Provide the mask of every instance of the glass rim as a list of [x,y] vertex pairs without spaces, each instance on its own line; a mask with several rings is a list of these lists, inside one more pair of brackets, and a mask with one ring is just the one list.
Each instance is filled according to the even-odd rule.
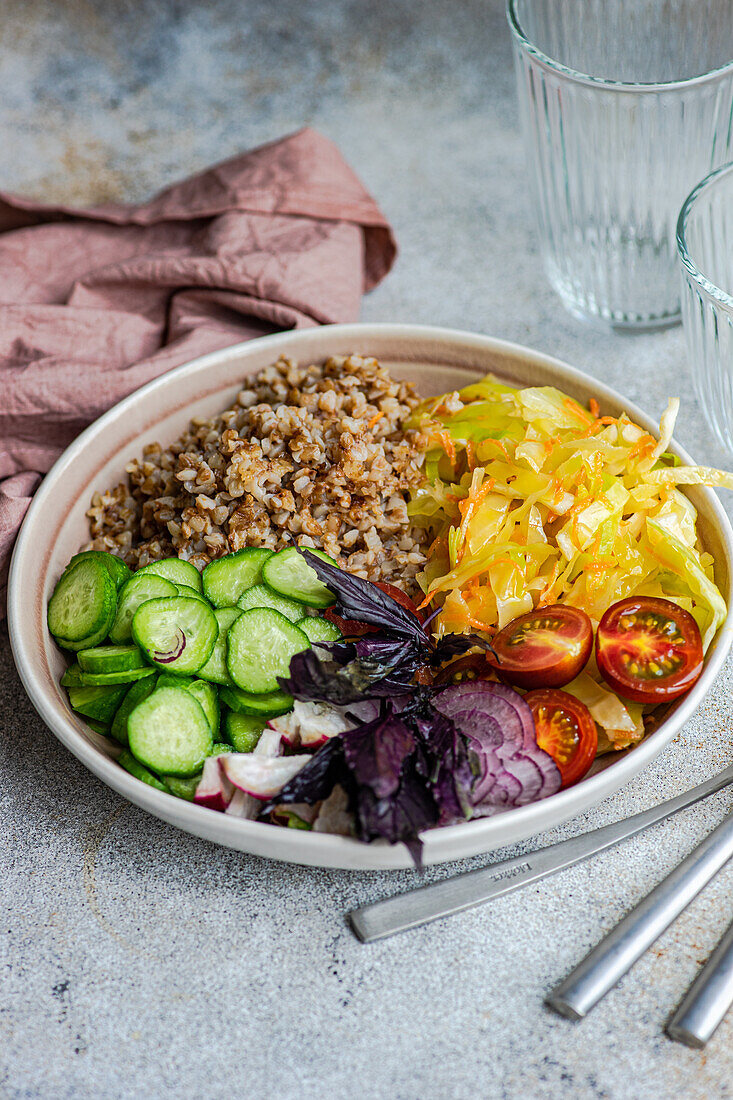
[[516,8],[520,0],[506,0],[506,12],[511,31],[519,44],[536,62],[549,71],[558,73],[576,82],[619,92],[636,93],[672,91],[715,80],[724,74],[733,70],[733,58],[722,65],[692,77],[662,82],[631,82],[593,76],[565,65],[545,53],[530,40],[521,25]]
[[699,182],[686,198],[679,213],[676,229],[676,242],[679,257],[687,273],[707,295],[729,308],[733,310],[733,294],[724,290],[711,281],[700,269],[697,263],[693,260],[689,250],[686,237],[687,223],[693,207],[701,195],[716,184],[721,177],[733,174],[733,161],[712,171]]

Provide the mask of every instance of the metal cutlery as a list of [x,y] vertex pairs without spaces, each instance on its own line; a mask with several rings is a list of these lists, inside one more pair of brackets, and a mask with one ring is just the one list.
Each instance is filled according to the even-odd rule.
[[367,943],[467,909],[508,893],[571,866],[607,849],[733,783],[733,764],[710,779],[682,794],[626,819],[536,851],[425,886],[355,909],[348,914],[348,919],[355,934],[362,942]]
[[699,845],[618,924],[546,998],[546,1003],[560,1014],[575,1020],[584,1017],[620,979],[710,881],[733,855],[733,814],[727,818]]
[[725,934],[690,988],[668,1023],[666,1030],[671,1039],[699,1050],[705,1046],[733,1004],[733,921]]

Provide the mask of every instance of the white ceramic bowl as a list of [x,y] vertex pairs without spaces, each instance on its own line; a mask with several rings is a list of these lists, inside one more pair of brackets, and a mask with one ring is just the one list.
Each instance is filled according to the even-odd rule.
[[[359,869],[405,868],[412,864],[405,848],[295,830],[233,818],[164,794],[135,779],[115,762],[115,745],[90,730],[70,708],[59,680],[66,662],[46,630],[46,603],[64,566],[88,537],[85,514],[92,492],[123,480],[125,464],[149,441],[170,442],[180,434],[193,414],[212,415],[227,407],[245,377],[284,354],[299,360],[318,361],[329,356],[355,352],[377,356],[398,376],[410,378],[425,395],[456,388],[490,371],[516,383],[556,385],[585,404],[595,396],[604,414],[617,415],[623,410],[653,434],[655,423],[613,391],[563,363],[520,346],[463,332],[421,326],[362,324],[326,327],[262,338],[200,358],[143,387],[95,422],[68,448],[43,481],[28,512],[13,555],[9,585],[9,625],[14,656],[25,687],[37,711],[56,736],[97,776],[133,803],[185,831],[248,853],[310,865]],[[633,751],[602,760],[600,768],[577,785],[546,800],[490,818],[431,830],[424,835],[424,861],[431,864],[490,851],[561,823],[617,791],[662,751],[709,691],[733,640],[731,612],[707,655],[705,670],[695,687],[672,710],[657,730]],[[716,561],[717,582],[730,608],[733,573],[733,533],[714,492],[696,487],[688,492],[698,510],[701,537]]]

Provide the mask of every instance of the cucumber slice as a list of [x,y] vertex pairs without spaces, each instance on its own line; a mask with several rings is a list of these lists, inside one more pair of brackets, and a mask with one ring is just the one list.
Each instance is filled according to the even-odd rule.
[[168,787],[150,771],[135,759],[135,758],[128,750],[123,750],[118,759],[118,763],[127,771],[141,781],[165,793],[170,793]]
[[166,787],[170,793],[179,798],[192,802],[194,801],[196,789],[200,781],[202,773],[199,772],[192,776],[185,778],[169,775],[164,775],[162,778]]
[[59,637],[54,638],[58,645],[62,648],[75,652],[83,649],[92,648],[100,645],[107,640],[109,629],[105,626],[94,634],[77,641],[72,641]]
[[234,749],[241,753],[251,753],[256,746],[265,727],[265,720],[255,716],[227,711],[225,718],[225,731]]
[[187,689],[198,701],[205,713],[212,732],[212,736],[215,740],[219,736],[220,716],[220,708],[217,688],[203,679],[196,679]]
[[86,724],[94,731],[104,736],[109,736],[110,730],[109,724],[87,716],[85,716]]
[[[263,579],[268,586],[276,592],[302,604],[318,608],[325,608],[335,603],[336,599],[329,589],[319,580],[315,572],[302,556],[296,547],[289,547],[273,555],[263,566]],[[337,562],[320,550],[310,551],[337,568]]]
[[157,676],[152,676],[132,683],[123,699],[114,716],[109,734],[125,747],[128,743],[127,721],[132,710],[155,690]]
[[180,584],[176,583],[176,588],[179,595],[197,599],[209,605],[208,601],[201,591],[184,584]]
[[157,682],[157,687],[170,687],[183,688],[187,689],[190,685],[194,683],[194,676],[175,675],[172,673],[164,672],[159,674]]
[[177,688],[161,688],[136,706],[128,718],[128,734],[130,750],[137,760],[157,773],[185,777],[193,775],[200,770],[213,745],[213,739],[208,720],[200,704],[188,690]]
[[268,608],[256,608],[243,612],[230,628],[227,640],[227,669],[235,685],[248,692],[255,693],[268,693],[278,689],[278,676],[286,677],[289,673],[290,661],[294,655],[310,647],[308,639],[304,633],[279,612]]
[[117,646],[113,645],[89,648],[78,652],[77,660],[83,672],[92,673],[109,673],[144,668],[146,664],[143,655],[136,646]]
[[106,636],[114,620],[117,600],[116,588],[106,567],[96,559],[88,558],[81,561],[60,578],[49,601],[47,617],[49,630],[53,635],[71,644],[101,633]]
[[270,549],[248,547],[208,563],[202,572],[203,593],[215,607],[234,606],[244,590],[260,582],[263,566],[273,554]]
[[175,557],[169,557],[148,564],[140,568],[135,575],[146,574],[154,574],[174,583],[191,587],[201,593],[202,585],[201,575],[196,567],[186,560]]
[[328,642],[336,642],[344,636],[336,625],[324,618],[313,616],[306,616],[295,623],[306,635],[311,643]]
[[61,685],[68,688],[81,686],[80,674],[81,670],[79,664],[75,662],[66,669],[60,681]]
[[99,721],[109,725],[112,721],[118,708],[122,703],[127,689],[127,685],[97,686],[81,686],[68,688],[69,701],[72,709],[85,716]]
[[214,613],[218,626],[218,637],[207,663],[198,670],[197,676],[202,679],[224,685],[230,685],[231,681],[226,666],[227,637],[229,628],[241,613],[238,608],[225,607],[216,609]]
[[212,747],[212,750],[209,756],[215,756],[232,753],[234,751],[231,744],[220,742],[215,742]]
[[303,605],[294,600],[289,599],[274,591],[265,584],[257,584],[244,591],[236,604],[240,609],[245,610],[261,607],[268,607],[279,612],[292,622],[297,622],[303,618]]
[[69,571],[75,564],[84,559],[96,559],[107,568],[118,591],[131,576],[132,572],[127,564],[118,557],[107,552],[90,550],[78,553],[71,558],[66,568],[65,572]]
[[133,617],[132,630],[134,640],[152,662],[165,670],[185,674],[196,672],[209,659],[218,635],[218,625],[212,609],[202,601],[176,596],[175,598],[149,600],[140,606]]
[[151,599],[172,598],[179,595],[175,584],[153,573],[135,573],[119,593],[115,620],[109,634],[110,641],[117,644],[129,642],[132,637],[131,623],[138,606]]
[[264,719],[273,718],[289,712],[293,707],[294,701],[293,697],[280,690],[264,694],[255,694],[242,691],[234,686],[220,688],[220,700],[233,711],[237,713],[260,717]]
[[155,669],[148,665],[141,669],[123,670],[118,672],[100,673],[88,673],[82,670],[80,676],[81,684],[91,686],[101,686],[119,684],[128,684],[149,677],[155,673]]

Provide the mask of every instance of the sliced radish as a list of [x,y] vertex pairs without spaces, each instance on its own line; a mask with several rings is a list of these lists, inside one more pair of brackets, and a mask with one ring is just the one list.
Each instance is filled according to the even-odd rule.
[[252,755],[268,757],[275,757],[279,755],[281,750],[280,746],[281,738],[280,732],[273,729],[265,729],[262,733],[258,742],[252,754],[237,754],[240,755]]
[[294,815],[299,818],[308,825],[312,825],[317,815],[318,811],[316,806],[312,806],[306,803],[290,803],[273,807],[272,814],[275,819],[285,819],[285,824],[287,824],[288,815]]
[[313,757],[306,755],[283,757],[269,757],[257,756],[253,754],[231,754],[222,758],[222,767],[228,779],[234,786],[260,800],[267,801],[278,793]]
[[270,728],[279,731],[283,740],[292,747],[311,747],[320,746],[332,737],[346,730],[353,729],[355,724],[347,714],[355,716],[358,720],[369,721],[376,717],[378,710],[377,704],[371,702],[359,703],[343,708],[324,702],[310,702],[296,701],[292,711],[281,717],[271,720],[268,724]]
[[347,836],[352,834],[353,830],[354,818],[348,807],[348,797],[343,787],[336,785],[330,795],[322,803],[318,814],[313,825],[313,831]]
[[197,804],[221,811],[225,811],[233,798],[234,792],[234,787],[224,774],[220,766],[221,757],[212,756],[205,759],[202,775],[195,792],[194,800]]
[[260,810],[260,801],[241,790],[236,789],[233,797],[228,807],[226,808],[225,814],[248,820],[255,820],[259,814]]

